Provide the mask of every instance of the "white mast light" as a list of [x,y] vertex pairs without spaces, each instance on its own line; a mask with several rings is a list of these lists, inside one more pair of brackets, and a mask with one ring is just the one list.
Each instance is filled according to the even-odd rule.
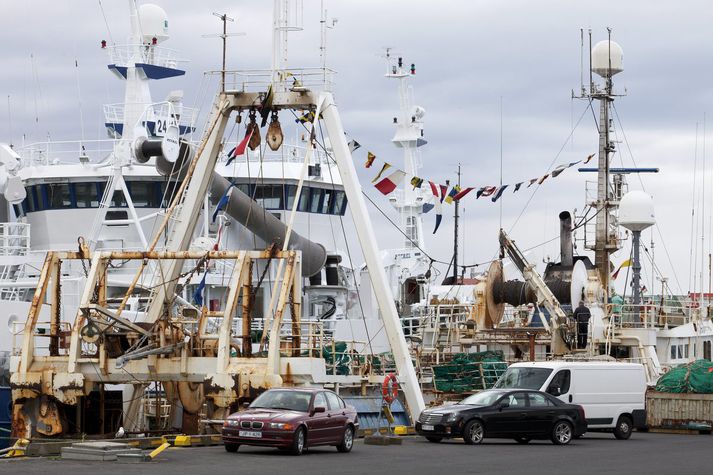
[[610,77],[623,71],[623,51],[619,44],[613,41],[604,40],[599,42],[592,48],[591,55],[591,68],[594,73],[604,78]]

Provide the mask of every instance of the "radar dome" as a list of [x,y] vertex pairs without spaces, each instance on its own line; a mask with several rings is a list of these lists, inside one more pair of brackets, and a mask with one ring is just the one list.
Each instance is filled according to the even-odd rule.
[[144,4],[139,7],[138,11],[143,43],[152,43],[155,37],[158,44],[169,38],[168,31],[168,20],[166,12],[160,6],[153,4]]
[[653,198],[648,194],[642,191],[629,191],[621,200],[619,206],[619,224],[632,231],[641,231],[655,224]]
[[605,40],[597,43],[593,48],[591,53],[592,57],[591,60],[592,62],[591,67],[593,72],[602,77],[609,77],[608,70],[612,76],[623,71],[623,49],[614,41]]

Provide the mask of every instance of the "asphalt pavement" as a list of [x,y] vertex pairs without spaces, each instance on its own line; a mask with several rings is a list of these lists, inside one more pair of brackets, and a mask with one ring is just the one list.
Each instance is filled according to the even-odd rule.
[[684,473],[688,475],[711,472],[713,465],[713,437],[709,435],[687,435],[634,433],[629,441],[619,441],[609,434],[588,434],[566,446],[556,446],[547,441],[533,441],[526,446],[507,440],[486,440],[479,446],[467,446],[460,441],[445,441],[436,445],[418,437],[405,437],[401,446],[379,446],[365,445],[363,439],[356,441],[352,453],[340,454],[332,447],[313,448],[305,455],[297,457],[272,449],[242,446],[238,453],[228,453],[220,446],[193,448],[170,448],[152,462],[132,465],[113,462],[78,462],[47,458],[0,460],[0,474],[46,474],[80,475],[84,473],[129,475],[134,474],[170,475],[187,474],[277,474],[282,475],[305,474],[431,474],[446,475],[468,473],[579,474],[636,473],[659,474]]

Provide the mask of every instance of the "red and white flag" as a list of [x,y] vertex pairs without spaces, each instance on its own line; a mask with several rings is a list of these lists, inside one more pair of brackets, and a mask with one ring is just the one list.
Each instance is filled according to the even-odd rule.
[[387,195],[394,191],[404,179],[406,175],[406,173],[400,170],[396,170],[388,176],[384,178],[374,185],[382,194]]

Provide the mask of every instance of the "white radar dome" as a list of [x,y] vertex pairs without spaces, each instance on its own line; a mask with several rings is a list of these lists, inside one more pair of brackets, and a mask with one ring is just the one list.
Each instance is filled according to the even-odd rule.
[[653,199],[650,195],[642,191],[629,191],[621,200],[619,206],[619,224],[632,231],[641,231],[655,224],[654,208]]
[[153,4],[144,4],[139,7],[138,11],[143,43],[152,43],[155,37],[158,44],[169,38],[168,31],[168,20],[166,12],[160,6]]
[[593,48],[591,53],[592,57],[591,59],[592,63],[591,67],[593,72],[602,77],[607,77],[610,70],[612,76],[623,71],[623,50],[616,42],[605,40],[597,43]]

